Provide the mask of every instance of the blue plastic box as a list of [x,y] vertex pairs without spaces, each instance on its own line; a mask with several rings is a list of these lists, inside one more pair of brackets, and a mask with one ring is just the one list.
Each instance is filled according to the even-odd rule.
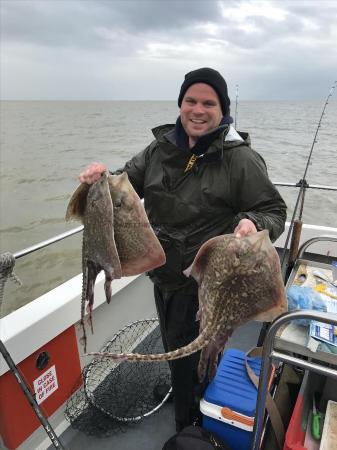
[[[249,378],[245,366],[245,353],[239,350],[233,349],[229,349],[225,353],[219,365],[216,375],[205,391],[204,397],[200,403],[200,409],[203,415],[203,427],[220,437],[233,450],[250,450],[251,446],[257,395],[257,390]],[[257,376],[259,376],[261,365],[261,357],[247,357],[249,364]]]

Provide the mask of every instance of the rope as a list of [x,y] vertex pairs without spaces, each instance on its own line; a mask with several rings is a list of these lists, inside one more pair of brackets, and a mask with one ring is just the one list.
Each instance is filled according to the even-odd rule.
[[4,289],[6,281],[10,279],[19,285],[23,285],[20,280],[14,272],[15,258],[10,252],[6,252],[0,255],[0,315],[1,317],[1,312],[4,294]]

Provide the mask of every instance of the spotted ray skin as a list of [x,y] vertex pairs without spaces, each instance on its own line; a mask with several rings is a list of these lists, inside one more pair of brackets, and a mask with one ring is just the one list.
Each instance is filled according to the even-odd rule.
[[116,354],[95,352],[90,355],[130,361],[147,361],[170,360],[185,357],[202,349],[198,369],[199,380],[203,381],[208,367],[209,380],[213,378],[215,373],[218,353],[222,351],[228,339],[235,328],[244,323],[255,318],[272,319],[288,309],[283,283],[278,255],[271,243],[267,231],[262,231],[243,238],[237,238],[233,235],[221,235],[207,241],[200,249],[191,267],[184,272],[188,276],[192,275],[199,284],[199,304],[200,332],[198,337],[188,345],[167,353],[146,355],[125,353]]
[[80,220],[84,225],[82,249],[82,261],[83,281],[81,305],[81,325],[83,332],[84,351],[86,351],[86,334],[84,318],[85,314],[85,304],[88,303],[89,320],[92,330],[92,311],[94,300],[94,286],[97,275],[103,269],[105,273],[105,289],[106,299],[109,304],[111,297],[111,281],[126,276],[136,275],[159,266],[165,263],[165,254],[149,223],[144,207],[129,181],[127,174],[125,172],[119,175],[111,175],[105,172],[93,185],[83,184],[79,185],[72,196],[67,207],[66,220],[73,218]]
[[99,180],[90,186],[84,185],[80,185],[73,195],[70,201],[67,212],[67,218],[71,214],[70,210],[74,207],[74,202],[85,199],[85,205],[81,204],[82,212],[82,220],[84,225],[82,245],[82,265],[83,277],[81,307],[81,325],[83,332],[82,340],[84,344],[85,352],[87,342],[84,317],[85,315],[85,305],[88,303],[89,320],[92,332],[92,311],[94,300],[94,286],[98,273],[103,269],[105,273],[105,282],[104,286],[107,303],[109,303],[111,298],[111,283],[113,279],[121,278],[122,272],[114,238],[114,227],[113,208],[108,181],[108,173],[103,173]]
[[122,272],[123,276],[130,276],[139,274],[155,268],[164,264],[166,260],[165,254],[150,224],[143,205],[138,195],[133,188],[129,180],[126,172],[118,175],[109,175],[108,180],[110,192],[114,207],[114,229],[116,245],[122,268]]

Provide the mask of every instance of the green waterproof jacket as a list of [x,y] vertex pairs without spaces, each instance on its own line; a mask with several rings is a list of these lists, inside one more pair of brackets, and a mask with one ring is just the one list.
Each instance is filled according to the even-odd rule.
[[225,127],[223,132],[215,139],[204,154],[198,157],[191,170],[185,171],[188,162],[193,154],[190,150],[182,150],[175,145],[174,125],[165,125],[152,129],[155,140],[144,150],[128,161],[122,170],[126,171],[133,186],[140,197],[144,199],[144,205],[150,222],[165,251],[167,260],[165,265],[148,273],[152,280],[163,288],[171,290],[192,287],[193,282],[187,279],[182,272],[191,264],[200,246],[209,239],[220,234],[231,233],[242,218],[248,218],[253,221],[258,230],[268,229],[272,242],[283,232],[286,218],[286,205],[277,190],[269,180],[265,163],[262,157],[250,147],[250,140],[247,133],[238,133],[243,140],[227,141],[226,136],[229,128]]

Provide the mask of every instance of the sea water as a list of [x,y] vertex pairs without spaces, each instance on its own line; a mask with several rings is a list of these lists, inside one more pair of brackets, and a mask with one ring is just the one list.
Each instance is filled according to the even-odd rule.
[[[0,166],[0,252],[8,251],[15,252],[79,225],[77,222],[66,223],[64,218],[67,204],[71,194],[78,184],[78,173],[92,161],[104,161],[112,170],[123,166],[124,162],[146,147],[153,139],[151,128],[166,123],[174,123],[179,112],[176,102],[161,101],[127,102],[103,101],[5,101],[0,104],[1,139]],[[298,182],[303,176],[324,102],[239,102],[236,129],[250,133],[252,145],[265,159],[270,177],[273,181]],[[15,271],[24,284],[19,288],[8,281],[1,315],[7,314],[81,272],[81,234],[17,260]],[[336,185],[337,101],[330,101],[314,149],[306,178],[309,184]],[[337,226],[337,192],[315,191],[307,190],[303,218],[306,223]],[[291,188],[279,188],[288,206],[288,218],[292,213],[298,190]]]

